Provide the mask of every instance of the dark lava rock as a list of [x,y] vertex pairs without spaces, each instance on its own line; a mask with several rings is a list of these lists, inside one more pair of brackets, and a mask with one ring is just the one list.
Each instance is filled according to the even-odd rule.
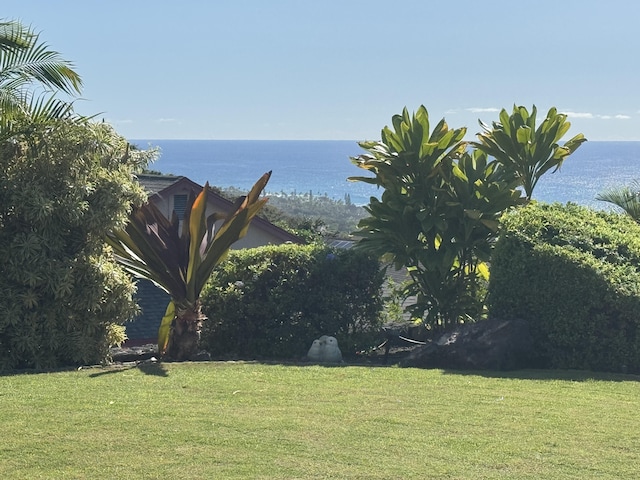
[[157,344],[149,344],[147,345],[128,347],[114,347],[110,349],[110,355],[113,362],[119,363],[134,362],[147,360],[153,357],[157,357]]
[[462,324],[443,334],[434,341],[429,342],[423,346],[415,349],[400,362],[400,366],[406,367],[483,370],[512,370],[530,367],[533,356],[533,342],[527,321],[522,320],[505,320],[491,319],[474,323]]
[[[127,347],[114,347],[110,349],[111,360],[115,363],[120,363],[141,362],[150,360],[155,361],[160,358],[156,344],[147,344],[147,345]],[[211,355],[205,351],[199,351],[188,359],[191,361],[211,361]]]
[[211,356],[207,351],[201,350],[195,354],[190,357],[191,362],[192,361],[209,361],[211,360]]

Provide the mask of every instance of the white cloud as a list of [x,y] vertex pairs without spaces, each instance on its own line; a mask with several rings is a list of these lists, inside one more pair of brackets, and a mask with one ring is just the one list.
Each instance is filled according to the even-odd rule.
[[177,121],[176,119],[172,118],[160,118],[156,120],[156,122],[161,123],[173,123]]
[[466,110],[473,113],[493,112],[498,112],[501,110],[500,109],[492,107],[486,108],[481,108],[473,107],[471,108],[467,108]]
[[596,117],[591,113],[582,112],[578,112],[566,111],[567,112],[562,112],[569,117],[576,118],[582,118],[591,119]]
[[567,111],[562,113],[566,114],[569,117],[575,118],[588,119],[594,119],[609,120],[613,119],[626,120],[632,118],[628,115],[620,114],[614,115],[604,114],[596,114],[585,112],[577,112]]

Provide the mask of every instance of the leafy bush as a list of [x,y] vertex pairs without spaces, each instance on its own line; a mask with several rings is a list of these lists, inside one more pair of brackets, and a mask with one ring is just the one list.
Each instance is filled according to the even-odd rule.
[[336,251],[320,245],[292,245],[288,244],[231,252],[227,261],[213,274],[202,295],[203,312],[210,318],[204,324],[201,345],[215,356],[250,358],[298,358],[304,356],[313,340],[324,334],[335,335],[345,357],[358,349],[370,346],[371,336],[380,324],[382,302],[380,293],[383,277],[378,262],[364,254],[350,250]]
[[29,134],[13,136],[11,140],[0,143],[0,300],[0,369],[47,367],[101,362],[108,353],[109,342],[123,341],[123,328],[117,328],[137,312],[132,297],[134,287],[130,278],[112,259],[104,245],[104,235],[110,229],[124,224],[132,204],[141,203],[145,197],[143,190],[134,180],[133,171],[147,160],[146,152],[128,152],[126,140],[115,134],[107,124],[77,124],[61,120],[41,129],[33,128]]
[[615,371],[626,368],[640,372],[640,226],[627,216],[590,210],[573,204],[559,205],[532,204],[503,218],[503,229],[493,254],[489,292],[490,314],[495,317],[523,318],[529,321],[542,365],[554,368],[572,368]]

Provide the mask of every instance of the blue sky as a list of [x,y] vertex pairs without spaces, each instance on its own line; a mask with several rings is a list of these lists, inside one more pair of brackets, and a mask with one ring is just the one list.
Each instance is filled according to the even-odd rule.
[[151,1],[22,0],[4,6],[1,18],[19,20],[41,32],[41,39],[74,63],[85,85],[77,110],[85,114],[98,113],[128,139],[324,139],[379,140],[380,131],[405,105],[411,112],[423,103],[435,123],[444,116],[451,127],[467,126],[471,135],[479,130],[477,120],[496,121],[499,109],[535,105],[544,113],[551,105],[568,114],[572,123],[570,134],[583,133],[591,140],[640,140],[640,25],[640,2],[616,0],[456,1],[303,0]]

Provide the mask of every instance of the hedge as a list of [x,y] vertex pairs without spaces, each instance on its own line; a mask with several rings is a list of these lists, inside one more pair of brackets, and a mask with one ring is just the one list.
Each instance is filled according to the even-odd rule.
[[492,259],[488,301],[491,316],[501,318],[521,318],[529,321],[538,357],[537,366],[612,371],[640,371],[640,344],[638,332],[640,320],[640,227],[629,216],[592,210],[572,204],[533,204],[503,216],[503,231],[496,244]]
[[203,312],[209,317],[204,325],[201,346],[217,358],[270,358],[287,359],[304,357],[313,340],[323,335],[331,335],[337,338],[344,357],[370,346],[380,327],[382,306],[381,291],[383,276],[378,261],[359,252],[351,250],[335,250],[319,245],[296,245],[287,244],[231,252],[226,262],[212,276],[202,294]]

